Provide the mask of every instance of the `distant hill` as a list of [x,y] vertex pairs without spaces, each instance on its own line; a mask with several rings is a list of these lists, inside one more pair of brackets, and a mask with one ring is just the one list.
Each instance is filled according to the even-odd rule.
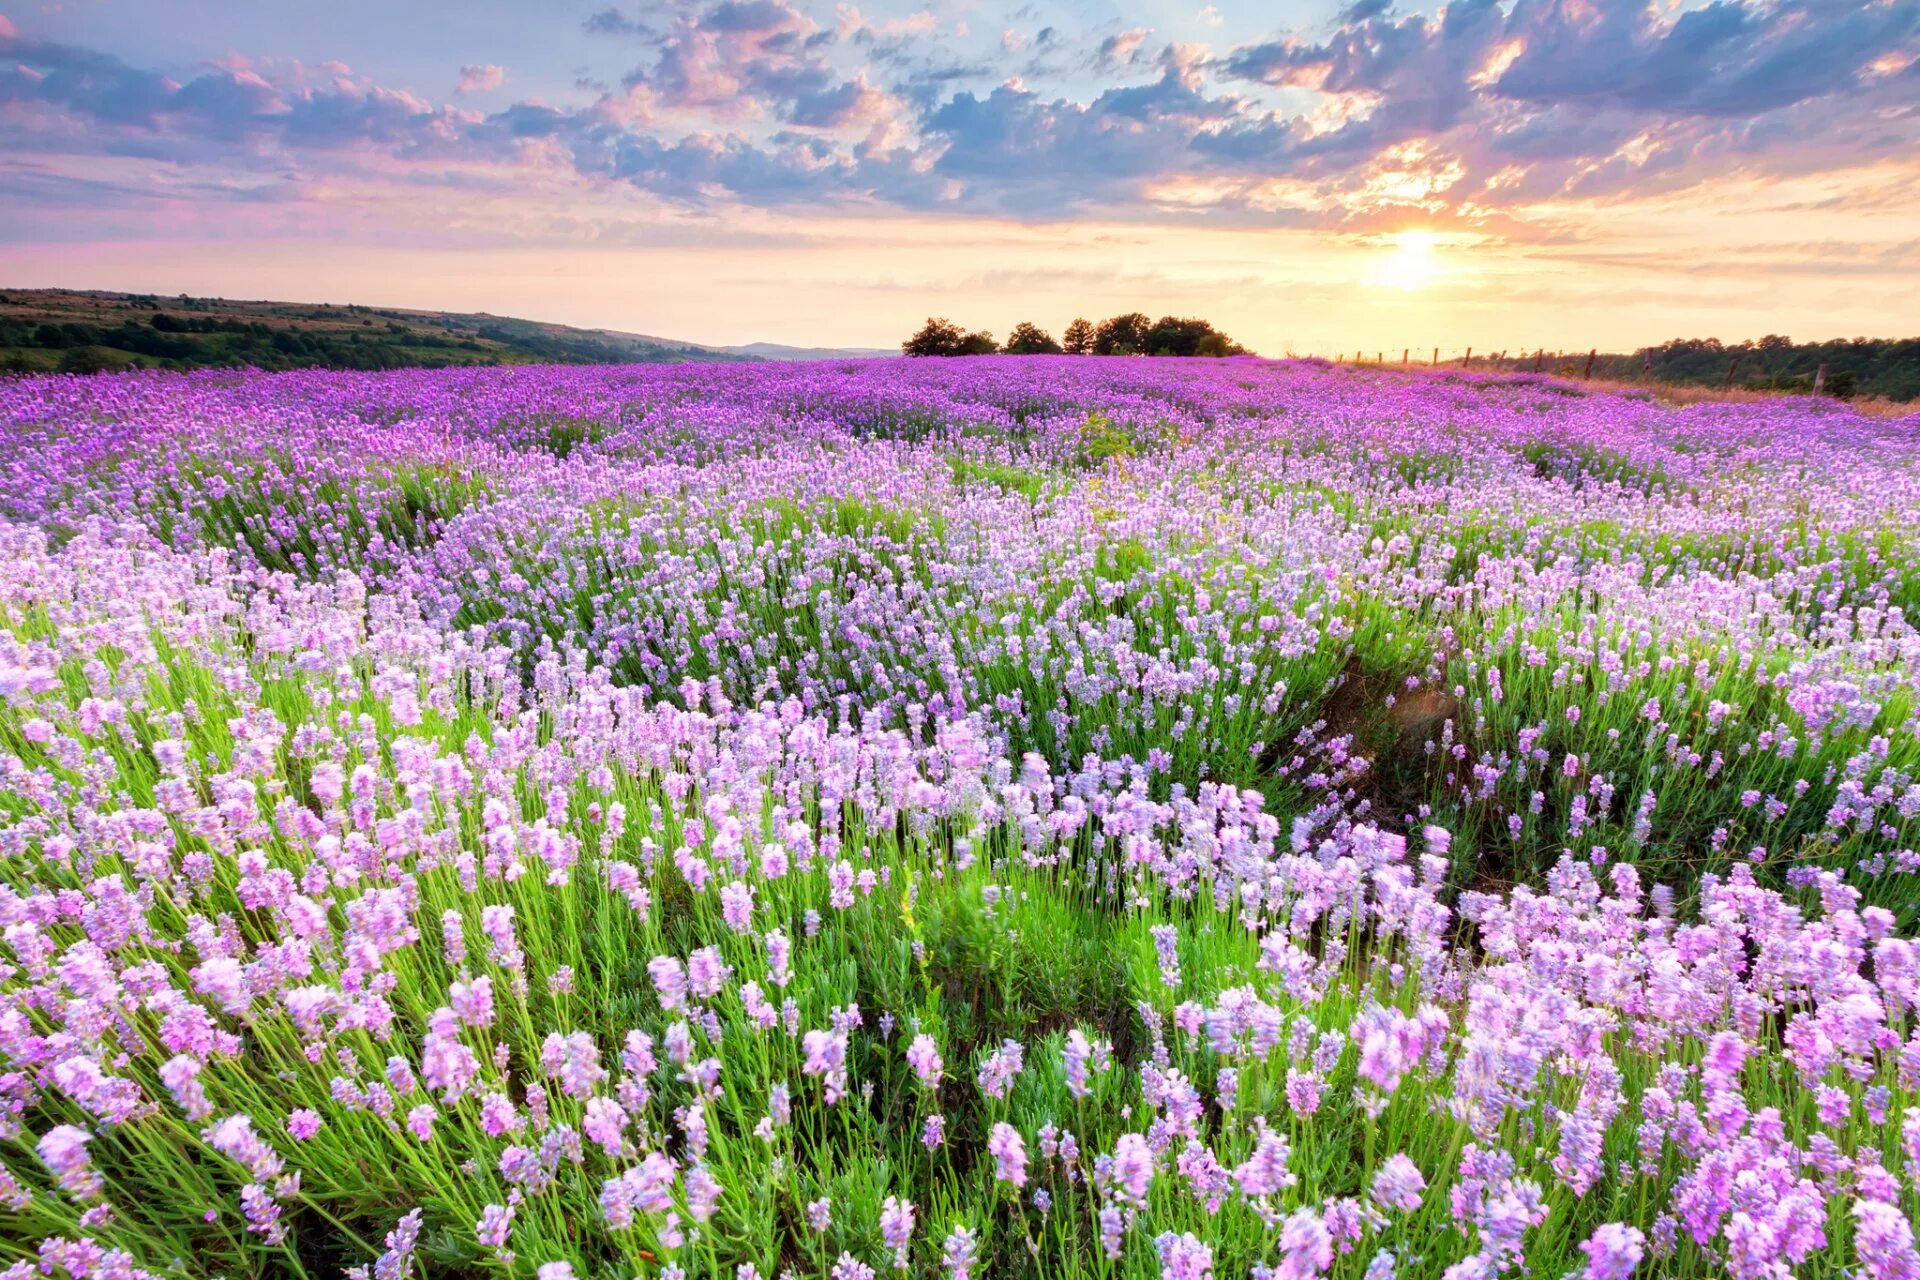
[[482,313],[450,313],[414,309],[48,289],[0,289],[0,372],[89,372],[142,367],[174,369],[216,367],[376,369],[538,363],[647,363],[830,358],[895,352],[839,351],[756,343],[743,347],[710,347],[657,336],[571,326]]
[[800,361],[857,358],[900,357],[902,353],[898,347],[884,348],[848,348],[796,347],[773,343],[757,342],[744,345],[713,348],[724,353],[771,361]]

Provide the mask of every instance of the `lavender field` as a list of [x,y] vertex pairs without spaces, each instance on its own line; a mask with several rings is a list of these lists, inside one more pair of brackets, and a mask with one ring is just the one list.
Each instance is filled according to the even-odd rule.
[[1039,358],[29,379],[0,382],[0,1278],[149,1276],[1142,1278],[1919,1277],[1920,1143],[1920,417],[1878,421],[1824,399],[1676,407],[1525,375],[1381,372],[1294,362]]

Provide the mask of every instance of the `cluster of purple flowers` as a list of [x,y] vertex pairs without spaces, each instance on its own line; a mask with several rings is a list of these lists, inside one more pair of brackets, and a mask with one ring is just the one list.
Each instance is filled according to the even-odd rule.
[[1920,820],[1920,571],[1902,551],[1920,512],[1920,439],[1816,405],[1666,407],[1511,377],[1401,377],[1286,363],[991,360],[926,364],[14,380],[0,388],[0,1279],[292,1270],[327,1251],[376,1280],[453,1267],[525,1277],[1077,1273],[1156,1267],[1168,1280],[1340,1276],[1920,1275],[1920,957],[1912,888]]

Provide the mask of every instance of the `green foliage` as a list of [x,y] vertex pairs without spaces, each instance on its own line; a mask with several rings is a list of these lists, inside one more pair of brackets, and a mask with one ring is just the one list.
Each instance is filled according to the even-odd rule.
[[909,357],[951,357],[963,354],[966,336],[958,326],[943,317],[930,317],[918,331],[902,343],[902,353]]
[[1622,357],[1601,357],[1604,361],[1625,363],[1659,381],[1684,385],[1722,385],[1737,358],[1736,374],[1744,385],[1808,393],[1821,366],[1827,368],[1824,393],[1844,400],[1859,395],[1880,396],[1897,401],[1920,399],[1920,338],[1894,339],[1859,338],[1813,343],[1795,343],[1786,337],[1771,335],[1756,342],[1724,344],[1714,339],[1677,339],[1636,352],[1630,361]]
[[[155,299],[134,297],[115,303],[109,295],[46,291],[9,299],[0,315],[0,349],[11,349],[6,370],[87,373],[129,367],[154,367],[177,370],[205,367],[252,367],[271,370],[310,368],[369,370],[536,361],[550,363],[660,363],[696,358],[734,361],[745,357],[690,350],[507,318],[395,313],[381,326],[362,308],[309,308],[273,303],[228,304],[182,296],[164,310],[154,310]],[[71,320],[38,320],[50,309],[79,317]]]
[[1097,577],[1124,584],[1152,566],[1152,554],[1139,538],[1128,538],[1114,543],[1103,543],[1096,552],[1094,572]]
[[1139,452],[1138,443],[1133,433],[1104,413],[1096,411],[1088,416],[1081,428],[1081,455],[1086,464],[1094,466],[1104,465],[1109,460],[1131,458]]
[[[1015,355],[1057,354],[1142,355],[1185,357],[1216,357],[1246,353],[1242,348],[1203,319],[1166,316],[1154,323],[1144,313],[1134,312],[1108,318],[1097,327],[1079,317],[1066,328],[1063,342],[1056,341],[1048,332],[1025,320],[1014,327],[1001,351]],[[908,356],[948,356],[988,354],[995,350],[990,333],[967,333],[948,319],[933,317],[901,345]]]
[[1008,354],[1060,354],[1063,348],[1047,332],[1028,322],[1023,321],[1016,325],[1009,335],[1003,349]]
[[1093,354],[1106,356],[1146,354],[1148,350],[1147,341],[1153,323],[1144,313],[1132,312],[1111,317],[1101,322],[1095,329],[1093,340]]
[[966,332],[949,320],[941,317],[930,317],[918,331],[902,343],[902,353],[909,357],[953,357],[992,354],[998,349],[991,334],[985,331]]
[[605,437],[610,425],[602,418],[557,417],[548,422],[543,433],[543,445],[547,451],[564,460],[580,447],[596,443]]
[[1241,353],[1242,349],[1204,319],[1164,316],[1145,333],[1140,349],[1151,355],[1187,357],[1200,356],[1217,357]]
[[106,349],[92,345],[68,347],[63,353],[57,367],[58,372],[73,374],[95,374],[115,367],[118,363]]
[[992,485],[1006,492],[1023,496],[1031,502],[1038,498],[1046,486],[1047,478],[1045,474],[1008,464],[953,456],[948,460],[955,484],[962,487],[977,484]]

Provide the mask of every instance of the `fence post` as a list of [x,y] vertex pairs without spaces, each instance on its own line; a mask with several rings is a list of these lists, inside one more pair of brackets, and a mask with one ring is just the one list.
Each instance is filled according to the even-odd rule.
[[1437,367],[1438,348],[1437,347],[1433,349],[1432,359],[1431,362],[1433,366]]
[[1410,353],[1410,349],[1403,349],[1403,368],[1409,364]]
[[1472,352],[1472,348],[1468,347],[1463,358],[1463,368],[1470,367]]
[[1741,360],[1741,353],[1736,353],[1731,361],[1725,384],[1723,389],[1730,390],[1733,385],[1736,372]]
[[1812,388],[1813,393],[1818,395],[1823,393],[1827,374],[1827,364],[1823,362],[1818,367],[1813,381]]
[[1585,365],[1585,369],[1582,376],[1584,380],[1590,380],[1595,359],[1597,356],[1597,347],[1591,349]]

